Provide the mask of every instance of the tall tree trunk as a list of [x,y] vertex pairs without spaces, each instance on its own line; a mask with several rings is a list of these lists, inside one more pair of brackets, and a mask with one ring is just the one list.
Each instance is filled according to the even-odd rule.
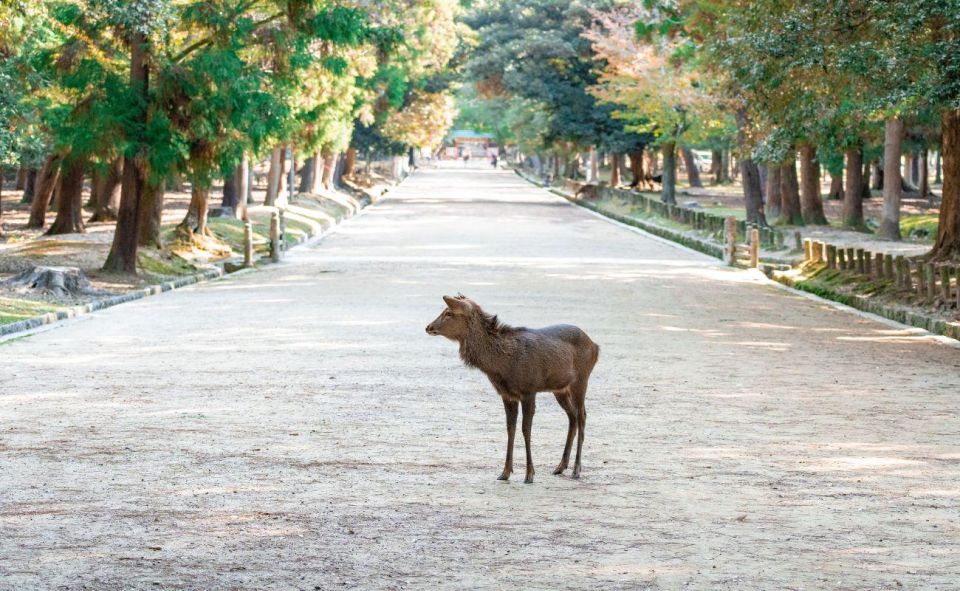
[[238,197],[236,206],[234,212],[236,218],[243,220],[248,220],[247,203],[249,192],[249,181],[250,177],[249,172],[249,156],[245,151],[235,171],[235,182],[237,189]]
[[843,193],[844,203],[843,201],[842,221],[843,227],[859,229],[864,227],[862,195],[863,176],[863,153],[861,144],[847,149],[846,154],[846,184]]
[[743,192],[745,201],[747,217],[748,222],[764,227],[768,225],[765,214],[764,209],[759,170],[755,162],[750,158],[739,158],[739,165],[743,186]]
[[322,153],[318,152],[310,157],[313,162],[313,167],[314,171],[309,188],[308,192],[315,194],[320,193],[322,186],[322,182],[324,161]]
[[281,189],[285,158],[282,146],[277,146],[272,150],[267,182],[267,187],[264,205],[273,206],[276,202]]
[[21,165],[18,169],[17,175],[16,179],[15,190],[25,190],[26,178],[28,167]]
[[835,200],[842,200],[844,197],[844,179],[842,173],[832,174],[831,172],[830,177],[831,182],[828,194],[828,199]]
[[161,228],[165,189],[165,184],[162,180],[157,184],[147,179],[144,185],[141,195],[141,203],[138,213],[137,242],[138,246],[157,248],[162,248]]
[[211,235],[207,223],[209,196],[210,189],[197,183],[195,178],[192,184],[191,195],[191,199],[186,216],[178,227],[178,232],[187,237],[192,239],[195,235],[204,236]]
[[621,183],[621,175],[620,170],[623,157],[621,153],[611,153],[611,175],[610,186],[614,188],[618,187]]
[[25,182],[21,202],[22,203],[32,203],[34,197],[36,192],[36,186],[38,171],[36,168],[30,168],[26,170]]
[[237,170],[235,166],[228,174],[224,175],[223,180],[222,193],[221,208],[229,211],[232,216],[236,217],[235,212],[237,205],[240,200],[236,175]]
[[317,156],[315,153],[313,156],[309,156],[305,159],[303,168],[301,170],[301,181],[298,190],[301,193],[308,193],[312,192],[314,181],[317,171]]
[[689,186],[695,188],[702,188],[703,186],[700,175],[692,149],[688,148],[682,148],[681,151],[687,171]]
[[677,169],[676,162],[676,146],[675,142],[666,142],[662,145],[663,163],[662,182],[661,201],[668,204],[676,204],[676,173]]
[[149,148],[146,142],[145,134],[148,116],[146,106],[148,99],[149,75],[147,55],[148,51],[146,34],[135,30],[131,36],[131,56],[130,85],[132,90],[140,96],[135,112],[129,114],[138,124],[137,135],[133,138],[136,146],[135,152],[127,155],[124,160],[120,207],[118,213],[118,219],[110,252],[104,265],[104,271],[136,274],[138,238],[138,228],[140,204],[147,176],[146,152]]
[[788,160],[781,166],[781,219],[784,224],[790,225],[801,226],[805,224],[802,216],[796,167],[796,158],[795,153],[791,150]]
[[919,159],[919,177],[918,182],[921,198],[929,198],[932,202],[932,193],[930,192],[929,179],[929,161],[928,163],[929,153],[927,148],[924,148],[921,152]]
[[47,209],[59,179],[62,156],[57,152],[48,157],[39,174],[36,193],[32,202],[30,215],[27,228],[44,228]]
[[92,190],[95,198],[95,210],[89,221],[90,223],[116,220],[120,201],[120,186],[123,170],[123,160],[118,158],[108,164],[108,168],[105,172],[101,172],[97,182],[93,184]]
[[905,152],[903,156],[903,181],[907,184],[915,186],[915,178],[914,174],[915,170],[915,161],[914,154],[910,152]]
[[863,161],[863,168],[861,178],[861,185],[862,189],[861,193],[863,199],[868,199],[872,198],[872,195],[870,187],[870,177],[872,169],[870,161],[863,157],[863,147],[861,147],[861,158]]
[[942,142],[941,149],[943,186],[936,243],[928,256],[937,259],[956,258],[960,253],[960,109],[946,109],[941,112]]
[[323,153],[323,163],[321,184],[323,189],[329,191],[333,189],[333,182],[334,170],[336,165],[337,155],[325,150]]
[[892,240],[901,240],[900,225],[900,207],[902,192],[901,161],[904,132],[904,122],[898,118],[891,118],[885,122],[883,202],[883,216],[878,233],[880,237]]
[[871,169],[872,170],[871,177],[871,189],[876,190],[882,190],[884,187],[884,172],[882,159],[879,159],[873,163]]
[[782,194],[781,191],[781,167],[776,165],[767,166],[766,183],[766,201],[765,214],[768,220],[777,220],[781,215]]
[[631,177],[630,188],[638,188],[643,180],[644,175],[643,162],[643,156],[644,148],[629,152],[629,158]]
[[597,150],[595,146],[591,146],[588,153],[589,165],[588,171],[589,177],[587,181],[595,184],[599,178],[599,159]]
[[711,161],[710,174],[713,175],[713,179],[712,184],[716,185],[721,183],[722,179],[722,152],[719,150],[711,150]]
[[82,196],[84,176],[84,161],[79,158],[69,158],[64,161],[60,178],[60,199],[55,220],[47,232],[47,235],[53,235],[79,233],[84,231],[83,214],[82,210],[83,202]]
[[942,184],[942,175],[941,171],[942,169],[941,162],[942,148],[936,152],[935,167],[935,175],[934,184]]
[[[347,178],[351,178],[353,176],[356,164],[357,149],[351,146],[347,150],[345,154],[342,175]],[[542,175],[542,169],[537,173]]]
[[824,212],[820,189],[820,174],[819,163],[816,157],[816,148],[810,144],[803,144],[800,148],[801,170],[801,212],[805,224],[826,225],[827,221]]

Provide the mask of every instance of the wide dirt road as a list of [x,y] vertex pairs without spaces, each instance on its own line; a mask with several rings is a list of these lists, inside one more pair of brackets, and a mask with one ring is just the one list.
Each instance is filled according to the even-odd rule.
[[[565,589],[958,589],[960,583],[960,351],[781,291],[745,273],[599,219],[501,171],[444,169],[422,172],[312,250],[298,252],[278,267],[122,306],[0,347],[0,589]],[[536,326],[560,321],[579,324],[603,347],[589,393],[583,479],[551,476],[562,450],[567,421],[550,394],[542,396],[533,429],[536,483],[522,485],[522,443],[512,482],[497,482],[506,443],[502,405],[483,376],[460,365],[454,343],[424,334],[424,327],[442,308],[441,294],[466,293],[508,323]]]

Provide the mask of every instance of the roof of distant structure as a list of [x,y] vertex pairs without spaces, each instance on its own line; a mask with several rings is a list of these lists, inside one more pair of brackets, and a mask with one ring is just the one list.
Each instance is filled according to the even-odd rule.
[[479,132],[472,130],[452,130],[448,136],[452,139],[493,139],[494,137],[493,133]]

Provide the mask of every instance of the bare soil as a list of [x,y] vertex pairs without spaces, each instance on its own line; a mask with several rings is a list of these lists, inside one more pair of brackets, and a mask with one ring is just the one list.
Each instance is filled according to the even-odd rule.
[[[758,589],[956,589],[960,574],[960,397],[960,352],[915,332],[891,327],[773,287],[757,274],[720,267],[715,261],[613,224],[502,171],[443,168],[421,172],[311,250],[299,252],[277,267],[114,308],[0,347],[0,589]],[[454,344],[423,333],[442,306],[440,296],[461,291],[513,324],[575,323],[602,346],[589,392],[583,479],[550,475],[562,451],[567,419],[550,395],[542,396],[533,429],[536,482],[497,482],[506,441],[502,405],[482,375],[461,366]]]

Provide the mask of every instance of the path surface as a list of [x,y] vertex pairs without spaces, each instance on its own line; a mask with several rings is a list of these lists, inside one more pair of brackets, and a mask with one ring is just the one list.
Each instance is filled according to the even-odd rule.
[[[500,589],[958,589],[960,579],[960,351],[774,288],[742,272],[609,223],[500,171],[452,169],[422,172],[315,248],[267,270],[121,306],[0,347],[0,589]],[[424,327],[442,309],[441,294],[467,293],[509,323],[537,326],[558,321],[579,324],[603,347],[589,394],[583,479],[550,475],[561,453],[567,421],[551,396],[542,396],[534,425],[535,484],[497,482],[505,444],[502,406],[483,376],[460,365],[454,344],[425,334]]]

